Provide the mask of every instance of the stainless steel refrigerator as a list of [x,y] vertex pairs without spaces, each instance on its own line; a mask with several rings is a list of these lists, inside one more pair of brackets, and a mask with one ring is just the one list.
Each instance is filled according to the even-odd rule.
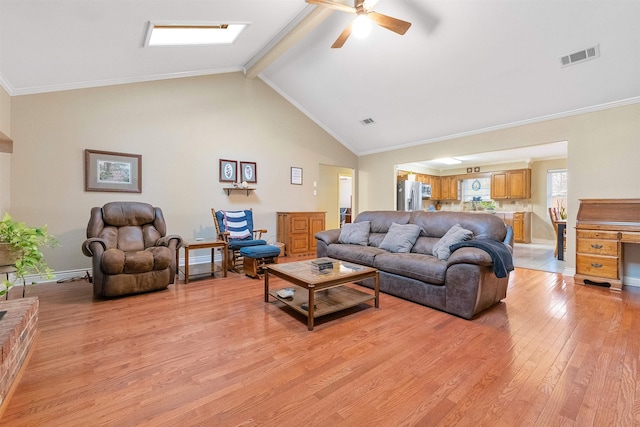
[[407,211],[422,210],[422,193],[421,189],[422,183],[415,181],[401,181],[397,183],[397,211]]

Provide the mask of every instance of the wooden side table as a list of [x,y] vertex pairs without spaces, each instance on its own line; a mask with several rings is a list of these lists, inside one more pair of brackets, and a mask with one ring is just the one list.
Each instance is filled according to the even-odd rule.
[[[179,259],[179,254],[180,248],[184,248],[184,267],[177,266],[177,275],[182,272],[184,276],[184,283],[188,284],[190,275],[197,275],[210,274],[212,277],[216,271],[222,271],[224,277],[227,277],[228,251],[228,243],[222,240],[203,240],[190,242],[183,241],[182,245],[176,249],[176,263]],[[211,249],[211,264],[199,264],[189,265],[189,251],[199,249]],[[222,265],[218,270],[215,265],[215,249],[220,249],[222,252]]]

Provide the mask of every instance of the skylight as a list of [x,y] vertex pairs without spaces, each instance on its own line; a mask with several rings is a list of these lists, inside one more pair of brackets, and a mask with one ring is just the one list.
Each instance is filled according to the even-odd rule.
[[187,46],[210,45],[225,45],[232,44],[247,25],[243,23],[228,24],[224,23],[156,23],[150,22],[147,33],[146,46]]

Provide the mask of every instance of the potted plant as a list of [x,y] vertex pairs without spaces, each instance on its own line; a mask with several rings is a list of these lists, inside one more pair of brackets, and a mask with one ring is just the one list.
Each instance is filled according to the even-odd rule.
[[[21,280],[26,285],[24,277],[29,273],[35,273],[48,278],[52,278],[51,270],[46,263],[41,248],[46,246],[53,247],[58,244],[57,239],[49,234],[46,225],[41,227],[29,227],[23,222],[15,221],[7,212],[0,223],[0,266],[11,265],[15,270],[15,280]],[[14,284],[12,280],[4,280],[0,286],[0,296],[5,295]]]

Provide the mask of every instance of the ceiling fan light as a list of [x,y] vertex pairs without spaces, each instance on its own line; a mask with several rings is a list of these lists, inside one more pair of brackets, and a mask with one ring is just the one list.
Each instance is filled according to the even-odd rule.
[[364,38],[368,36],[371,31],[372,24],[371,21],[365,14],[362,14],[357,16],[354,20],[352,24],[353,32],[354,36],[358,38]]

